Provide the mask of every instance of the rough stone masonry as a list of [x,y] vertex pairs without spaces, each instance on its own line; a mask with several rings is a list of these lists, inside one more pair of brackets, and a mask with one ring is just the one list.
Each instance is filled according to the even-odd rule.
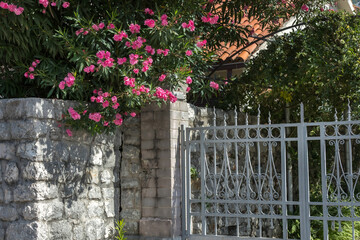
[[75,102],[33,98],[25,99],[0,99],[0,240],[10,240],[77,239],[110,239],[116,216],[119,212],[119,162],[120,154],[118,150],[121,143],[121,137],[115,134],[94,136],[81,131],[74,131],[74,137],[68,137],[63,128],[58,127],[58,122],[61,118],[61,114],[70,106],[74,106]]

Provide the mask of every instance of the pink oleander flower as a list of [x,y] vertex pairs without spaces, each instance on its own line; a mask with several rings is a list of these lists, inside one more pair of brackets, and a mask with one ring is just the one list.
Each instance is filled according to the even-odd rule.
[[108,126],[109,124],[109,122],[105,121],[104,120],[103,126]]
[[90,102],[95,102],[96,101],[96,97],[95,96],[91,96],[90,100],[92,101]]
[[0,8],[4,9],[8,9],[8,3],[6,3],[1,1],[0,4]]
[[154,28],[155,26],[155,20],[151,19],[147,19],[144,21],[144,25],[148,26],[150,28]]
[[63,8],[68,8],[70,5],[70,3],[68,2],[64,2],[62,5]]
[[188,92],[192,89],[189,87],[188,87],[186,88],[186,92]]
[[67,77],[64,78],[64,80],[67,86],[70,87],[74,84],[75,80],[75,77],[70,73],[68,73]]
[[15,9],[14,12],[16,15],[21,15],[24,10],[24,8],[20,7],[19,7]]
[[130,78],[126,76],[124,78],[124,85],[132,87],[135,87],[135,78]]
[[112,107],[113,109],[117,109],[119,107],[119,103],[115,103]]
[[136,54],[130,54],[129,57],[130,60],[129,61],[131,65],[134,65],[138,63],[138,57],[140,57]]
[[169,49],[165,49],[163,52],[163,55],[166,56],[168,55],[170,50]]
[[123,38],[127,38],[128,36],[126,32],[123,31],[119,32],[120,33],[114,35],[113,39],[116,41],[122,41]]
[[34,67],[29,67],[29,72],[33,72],[34,71]]
[[109,23],[107,27],[107,29],[114,29],[115,27],[116,26],[112,23]]
[[68,111],[70,115],[73,119],[74,120],[79,120],[81,118],[80,114],[75,111],[71,106],[68,110]]
[[38,64],[34,61],[33,63],[32,61],[32,66],[35,68],[37,65]]
[[59,87],[62,91],[65,87],[65,81],[61,81],[59,84]]
[[131,33],[134,34],[135,33],[139,33],[140,31],[140,27],[141,29],[140,25],[136,24],[130,24],[129,28]]
[[162,26],[167,26],[168,25],[168,21],[166,20],[162,20],[161,23]]
[[163,26],[167,26],[168,25],[168,21],[167,20],[168,16],[165,14],[164,13],[161,17],[161,25]]
[[95,24],[93,24],[92,27],[95,31],[98,31],[99,29],[99,27]]
[[133,69],[133,71],[136,75],[137,74],[139,73],[139,69]]
[[160,74],[159,81],[163,82],[161,81],[165,81],[163,80],[167,77],[165,76],[167,75],[163,74],[161,76]]
[[205,40],[201,41],[199,41],[196,43],[197,47],[201,48],[205,46],[207,42],[206,38]]
[[177,98],[173,93],[169,92],[168,95],[170,102],[175,103],[177,100]]
[[104,96],[105,98],[110,96],[111,95],[107,92],[106,92],[102,94],[103,98]]
[[104,100],[102,96],[98,96],[98,98],[97,96],[95,101],[98,103],[103,103]]
[[192,79],[189,75],[186,79],[186,83],[189,84],[193,83],[192,82]]
[[154,15],[154,11],[148,8],[147,7],[144,11],[145,13],[150,15]]
[[56,2],[51,2],[51,6],[55,7],[56,6]]
[[102,107],[105,108],[109,106],[109,103],[106,99],[106,101],[102,103]]
[[216,90],[220,89],[219,88],[219,84],[215,83],[217,82],[211,81],[210,83],[210,87]]
[[95,70],[95,66],[94,65],[90,65],[90,66],[84,68],[84,71],[87,73],[94,72]]
[[187,50],[186,53],[187,56],[190,56],[194,53],[190,50]]
[[301,8],[303,11],[308,12],[309,10],[309,8],[305,3]]
[[39,0],[39,4],[43,5],[44,9],[45,8],[47,7],[49,3],[48,0]]
[[130,114],[133,118],[134,116],[135,118],[136,114],[135,112],[131,112]]
[[100,113],[90,113],[89,115],[89,119],[94,120],[92,121],[99,122],[100,121],[102,116],[101,115]]
[[115,103],[117,102],[117,97],[115,96],[114,95],[111,99],[112,102]]
[[25,78],[28,78],[29,76],[29,72],[25,72],[24,75]]
[[124,58],[117,58],[117,63],[120,65],[124,64],[127,60],[126,57],[122,57]]
[[34,79],[35,78],[34,74],[31,73],[29,76],[30,79]]
[[162,49],[158,49],[157,48],[156,53],[160,55],[161,53],[162,55],[163,51]]
[[101,24],[100,22],[98,26],[101,30],[102,29],[106,26],[105,25],[102,21]]
[[188,24],[185,22],[181,24],[182,28],[187,28]]
[[66,132],[69,137],[72,137],[73,135],[71,130],[70,129],[66,129]]

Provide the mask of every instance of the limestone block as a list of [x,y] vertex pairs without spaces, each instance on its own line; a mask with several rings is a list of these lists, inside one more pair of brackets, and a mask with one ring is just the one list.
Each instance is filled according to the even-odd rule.
[[[112,168],[116,166],[117,156],[118,153],[119,155],[120,153],[118,150],[116,154],[113,148],[103,147],[102,149],[103,155],[103,159],[105,163],[102,165],[107,168]],[[118,162],[120,162],[120,158],[118,157]]]
[[100,187],[94,186],[93,186],[89,189],[88,194],[89,198],[92,199],[101,199],[101,191]]
[[116,136],[116,134],[112,133],[108,134],[97,134],[95,137],[94,142],[98,144],[105,145],[114,145]]
[[28,162],[22,172],[23,178],[27,180],[33,180],[42,181],[40,180],[46,181],[52,179],[55,166],[51,164],[47,163],[46,164],[42,162]]
[[105,229],[104,238],[107,239],[112,239],[111,237],[115,234],[115,230],[113,221],[111,221],[106,224],[105,225]]
[[122,179],[121,182],[121,188],[123,189],[136,188],[140,188],[140,184],[138,179]]
[[14,201],[19,202],[23,202],[36,200],[40,200],[53,199],[58,197],[58,190],[57,186],[49,183],[43,182],[36,182],[36,183],[24,185],[20,185],[15,188],[14,193]]
[[86,235],[86,239],[91,240],[102,240],[104,236],[104,222],[102,219],[96,218],[91,218],[93,219],[89,219],[86,223],[86,230],[85,228]]
[[134,208],[134,193],[135,191],[131,189],[132,190],[123,190],[121,193],[121,205],[123,209]]
[[20,99],[11,99],[7,101],[6,108],[6,117],[9,119],[35,118],[54,118],[55,116],[54,108],[52,100],[37,98],[28,98],[24,99],[18,98]]
[[7,204],[12,202],[13,200],[13,198],[12,191],[6,186],[3,187],[4,198],[4,202]]
[[40,139],[40,140],[32,142],[24,143],[19,144],[17,148],[16,155],[19,157],[30,160],[35,161],[42,161],[46,160],[51,161],[53,158],[54,154],[54,150],[51,141]]
[[73,143],[69,143],[68,146],[70,147],[69,151],[70,155],[70,161],[75,163],[76,162],[86,162],[90,155],[90,147],[86,145]]
[[101,183],[108,184],[112,183],[113,177],[113,175],[109,170],[105,170],[101,172],[101,177],[100,175]]
[[11,135],[12,139],[34,139],[42,137],[44,137],[46,134],[50,129],[50,125],[49,125],[45,122],[35,119],[28,119],[24,121],[20,120],[10,122]]
[[41,202],[31,203],[24,207],[23,214],[25,220],[40,220],[47,221],[58,220],[62,218],[63,217],[64,205],[62,202],[57,199],[49,202]]
[[99,217],[103,216],[104,212],[104,205],[102,201],[89,201],[89,203],[87,207],[88,213],[88,215],[90,218],[95,217]]
[[171,237],[172,221],[167,219],[147,218],[145,218],[140,220],[140,235],[146,237],[167,237],[167,238]]
[[139,161],[140,157],[140,151],[139,147],[132,146],[128,145],[125,145],[123,149],[122,155],[122,159],[130,160],[135,161]]
[[45,223],[37,222],[12,222],[6,230],[6,239],[14,239],[39,240],[47,240],[48,238],[49,232],[48,234],[48,229]]
[[90,164],[95,165],[102,165],[103,159],[103,154],[102,149],[98,146],[93,146],[91,149],[90,160]]
[[124,144],[129,145],[141,146],[140,145],[140,141],[141,137],[140,128],[129,128],[124,130]]
[[[121,218],[133,220],[140,220],[141,218],[141,210],[139,209],[124,209],[124,207],[120,214],[121,216]],[[125,219],[126,223],[128,222]]]
[[114,188],[102,188],[102,194],[104,199],[113,199],[114,197]]
[[99,169],[97,167],[93,167],[89,169],[88,169],[86,173],[86,175],[87,183],[91,183],[98,184],[99,182]]
[[111,218],[115,217],[115,207],[114,203],[115,204],[113,199],[111,200],[106,200],[104,203],[106,216],[109,218]]
[[124,227],[124,231],[125,230],[127,234],[132,235],[138,235],[139,233],[139,225],[138,221],[126,221],[126,223]]
[[[69,200],[65,202],[65,214],[66,218],[77,219],[82,220],[86,218],[87,217],[86,204],[88,202],[79,200],[72,201],[74,200]],[[75,229],[74,227],[74,231],[75,233]]]
[[15,157],[15,145],[11,143],[3,142],[4,143],[0,143],[0,159],[11,160]]
[[0,220],[5,221],[13,221],[17,220],[19,216],[18,215],[16,208],[8,206],[0,206]]
[[11,139],[10,128],[10,124],[6,122],[0,122],[0,140],[9,140]]
[[85,239],[85,234],[84,227],[81,225],[77,225],[73,227],[73,238],[74,240],[77,239]]
[[49,239],[54,240],[72,240],[72,225],[66,220],[62,220],[64,221],[57,221],[49,223],[50,237]]

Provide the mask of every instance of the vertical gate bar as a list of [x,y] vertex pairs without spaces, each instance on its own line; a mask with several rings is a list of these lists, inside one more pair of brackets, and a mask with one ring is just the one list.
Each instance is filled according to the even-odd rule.
[[309,209],[308,205],[309,203],[309,197],[308,190],[309,186],[308,165],[308,161],[307,157],[308,153],[307,144],[307,137],[306,139],[307,128],[304,122],[304,106],[301,102],[300,108],[301,108],[300,114],[301,118],[301,122],[298,126],[298,133],[299,139],[298,144],[299,152],[298,156],[299,166],[299,180],[300,202],[300,225],[301,239],[310,239],[310,230]]
[[[238,139],[238,130],[237,125],[238,125],[237,121],[238,121],[237,109],[235,105],[234,114],[234,123],[235,127],[234,128],[234,135],[235,153],[235,164],[236,170],[235,168],[236,174],[236,181],[235,192],[236,196],[235,199],[238,200],[239,200],[239,175],[238,156],[238,147],[236,139]],[[239,227],[239,217],[236,217],[236,235],[238,238],[240,234]],[[239,213],[239,205],[237,202],[235,210],[238,215]]]
[[326,158],[326,147],[325,134],[326,128],[325,130],[325,125],[321,124],[320,127],[320,137],[321,163],[321,169],[322,189],[322,198],[323,218],[323,236],[324,240],[328,240],[328,219],[327,200],[327,181]]
[[181,139],[180,143],[181,141],[180,147],[181,145],[181,160],[182,180],[182,240],[185,240],[186,236],[186,230],[187,232],[186,223],[187,216],[186,211],[186,204],[185,202],[187,198],[186,197],[186,183],[187,177],[186,173],[185,160],[185,141],[184,126],[182,123],[181,128],[181,133],[180,135]]
[[286,186],[287,182],[286,173],[287,173],[286,169],[287,165],[286,152],[286,133],[285,128],[287,127],[281,127],[281,166],[282,188],[281,192],[282,202],[282,212],[283,218],[282,216],[283,224],[283,239],[288,239],[287,228],[288,230],[287,217],[287,193]]
[[186,181],[186,185],[187,195],[186,193],[187,198],[186,202],[187,222],[187,233],[189,236],[192,232],[192,223],[191,219],[192,217],[190,213],[191,211],[190,198],[191,200],[191,176],[190,172],[191,160],[191,156],[190,152],[191,148],[190,141],[190,133],[189,129],[186,129],[186,154],[186,167],[185,165],[186,170],[186,174],[187,178]]
[[[216,142],[214,141],[213,147],[214,149],[214,187],[214,197],[216,201],[217,199],[217,157],[216,146]],[[214,105],[213,112],[213,140],[217,140],[216,133],[217,133],[216,126],[216,109]],[[214,219],[215,219],[214,224],[214,233],[216,237],[217,235],[217,216],[215,216]],[[219,204],[215,203],[215,207],[214,212],[217,212],[218,205]]]
[[[261,188],[261,156],[260,147],[260,143],[258,140],[256,144],[257,148],[257,155],[258,173],[257,171],[258,177],[258,199],[260,202],[262,197]],[[261,137],[261,131],[259,126],[260,124],[261,113],[260,109],[260,105],[258,105],[257,125],[258,136],[260,140]],[[259,218],[259,236],[261,239],[262,235],[262,220],[263,219]],[[261,204],[259,204],[258,208],[259,213],[263,212],[262,211],[262,207]]]
[[205,157],[205,153],[204,140],[205,142],[204,135],[204,131],[202,130],[200,130],[200,149],[201,169],[201,209],[202,229],[202,235],[206,236],[206,227],[205,208],[205,165],[205,161],[206,161]]

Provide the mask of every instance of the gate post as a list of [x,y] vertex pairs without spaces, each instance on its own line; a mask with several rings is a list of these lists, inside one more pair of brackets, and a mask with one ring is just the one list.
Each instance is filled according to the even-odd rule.
[[156,104],[152,104],[142,109],[141,126],[141,159],[143,171],[142,182],[142,197],[141,208],[140,233],[141,239],[153,238],[160,239],[181,239],[181,201],[182,185],[180,165],[180,138],[179,129],[182,124],[188,126],[188,109],[186,101],[178,96],[179,100],[175,103],[163,105],[160,109]]
[[299,198],[300,202],[300,227],[301,239],[310,239],[310,234],[311,236],[309,217],[310,217],[309,204],[309,175],[308,158],[307,135],[307,128],[304,122],[304,106],[302,102],[300,106],[301,109],[300,114],[301,118],[301,122],[298,128],[298,153],[299,151],[298,157],[299,167],[298,171],[299,181],[299,188],[300,194]]

